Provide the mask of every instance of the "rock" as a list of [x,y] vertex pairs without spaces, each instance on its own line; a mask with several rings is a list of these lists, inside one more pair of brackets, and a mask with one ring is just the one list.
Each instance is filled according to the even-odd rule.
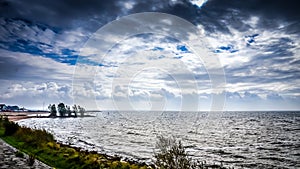
[[11,167],[8,165],[2,165],[0,168],[1,169],[7,169]]
[[12,161],[16,162],[21,160],[19,159],[21,158],[15,158],[17,157],[13,158],[12,157]]

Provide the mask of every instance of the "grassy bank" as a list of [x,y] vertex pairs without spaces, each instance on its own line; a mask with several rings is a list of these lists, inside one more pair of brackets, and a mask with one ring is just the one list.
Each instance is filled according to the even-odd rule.
[[0,117],[0,137],[8,143],[20,150],[28,154],[33,158],[36,158],[43,162],[52,167],[63,169],[69,169],[84,168],[89,169],[98,168],[125,169],[141,169],[152,168],[143,164],[128,162],[120,161],[120,158],[108,156],[103,154],[99,154],[95,152],[90,152],[75,148],[65,145],[57,143],[52,135],[44,130],[37,130],[25,127],[21,127],[17,124],[13,122],[8,121],[8,119]]

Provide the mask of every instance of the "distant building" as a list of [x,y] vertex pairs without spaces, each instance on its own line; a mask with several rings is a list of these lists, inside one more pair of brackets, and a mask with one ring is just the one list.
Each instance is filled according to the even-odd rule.
[[6,107],[6,105],[4,104],[0,104],[0,111],[3,111]]
[[23,108],[19,108],[19,111],[28,111],[26,108],[22,107]]
[[11,106],[3,104],[0,104],[0,111],[20,111],[20,108],[19,107],[15,105],[16,106]]
[[17,106],[7,106],[9,107],[8,110],[11,111],[19,111],[19,107]]

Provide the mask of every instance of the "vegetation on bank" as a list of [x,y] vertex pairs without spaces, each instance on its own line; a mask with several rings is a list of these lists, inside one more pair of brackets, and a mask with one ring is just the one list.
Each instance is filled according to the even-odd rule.
[[[150,166],[145,164],[132,161],[121,161],[121,157],[115,157],[109,156],[95,152],[91,152],[61,144],[55,141],[53,135],[44,130],[31,129],[31,128],[20,126],[18,124],[8,120],[7,117],[4,118],[0,115],[0,137],[8,143],[20,150],[30,155],[27,160],[29,165],[33,165],[35,158],[36,158],[52,167],[63,169],[78,169],[76,168],[85,169],[103,168],[118,169],[145,169],[149,168],[172,169],[206,169],[210,168],[221,169],[226,168],[221,165],[209,165],[204,162],[197,161],[190,158],[181,142],[173,138],[158,137],[158,140],[156,146],[156,150],[154,154],[155,164]],[[18,152],[18,156],[22,156],[22,153]]]
[[33,129],[26,127],[22,127],[15,123],[10,121],[6,118],[0,117],[0,137],[8,143],[20,150],[28,154],[32,162],[32,158],[36,158],[52,167],[63,169],[92,169],[96,168],[127,169],[146,169],[151,167],[144,164],[129,162],[121,161],[119,157],[113,157],[96,153],[98,152],[90,152],[82,150],[78,148],[74,148],[69,146],[57,143],[54,139],[53,135],[44,130],[39,130]]

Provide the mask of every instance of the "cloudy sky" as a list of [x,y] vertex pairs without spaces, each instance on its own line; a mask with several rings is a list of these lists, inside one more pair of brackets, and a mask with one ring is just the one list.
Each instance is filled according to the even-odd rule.
[[29,108],[42,109],[44,104],[64,102],[68,104],[78,103],[88,109],[123,110],[211,110],[215,107],[226,110],[300,110],[300,12],[296,0],[207,0],[151,0],[143,1],[133,0],[89,1],[59,0],[46,1],[30,0],[0,0],[0,102],[12,105],[19,105]]

